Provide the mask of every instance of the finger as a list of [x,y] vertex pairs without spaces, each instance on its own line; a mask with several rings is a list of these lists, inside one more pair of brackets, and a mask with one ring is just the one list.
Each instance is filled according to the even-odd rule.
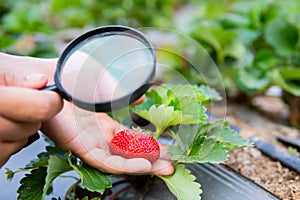
[[56,114],[62,109],[63,103],[61,97],[57,93],[50,91],[40,91],[32,89],[27,88],[13,87],[8,87],[0,86],[0,96],[6,98],[0,98],[0,114],[8,118],[25,122],[31,122],[44,121],[52,117]]
[[0,142],[0,153],[1,151],[0,160],[0,167],[4,165],[7,162],[11,155],[12,155],[20,150],[26,144],[27,140],[28,139],[24,139],[16,142]]
[[86,156],[81,157],[84,161],[93,166],[101,170],[102,171],[115,174],[142,174],[149,173],[151,169],[152,165],[151,164],[148,160],[140,158],[126,159],[122,157],[108,154],[107,151],[105,151],[101,149],[94,149],[90,151],[85,155]]
[[173,174],[174,170],[174,168],[172,164],[172,162],[161,159],[158,160],[152,164],[152,168],[150,172],[151,174],[160,175],[169,175]]
[[1,141],[14,141],[21,140],[25,138],[27,138],[35,133],[39,130],[41,126],[41,122],[31,123],[19,122],[13,121],[9,119],[2,117],[0,117],[0,125],[1,123],[0,130],[0,137]]
[[19,76],[14,73],[7,71],[2,71],[4,72],[0,72],[0,85],[9,86],[15,86],[31,88],[37,89],[46,86],[47,82],[47,77],[43,74],[32,74],[25,76]]
[[168,154],[168,146],[159,142],[158,145],[159,143],[160,149],[160,159],[162,159],[170,161],[171,160]]

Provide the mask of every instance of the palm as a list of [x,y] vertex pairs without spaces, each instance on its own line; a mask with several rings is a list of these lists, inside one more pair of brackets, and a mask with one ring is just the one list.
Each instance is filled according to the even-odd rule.
[[163,159],[166,157],[164,152],[160,153],[162,154],[161,159],[152,164],[148,161],[142,158],[128,159],[119,156],[111,155],[108,146],[109,142],[115,133],[124,128],[123,126],[116,122],[105,113],[94,113],[82,110],[74,106],[69,102],[65,102],[65,105],[62,111],[52,119],[44,123],[42,131],[56,143],[60,147],[67,151],[71,151],[82,159],[87,163],[97,168],[110,173],[146,173],[165,174],[169,174],[174,171],[170,162]]

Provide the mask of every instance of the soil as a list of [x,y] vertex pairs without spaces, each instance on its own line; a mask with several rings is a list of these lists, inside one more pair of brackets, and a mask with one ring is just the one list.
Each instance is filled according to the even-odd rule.
[[[226,117],[230,123],[236,126],[240,129],[240,133],[244,138],[257,137],[267,141],[272,144],[287,150],[289,148],[277,141],[276,136],[280,135],[300,138],[300,132],[296,128],[292,128],[287,125],[288,110],[284,104],[273,98],[261,98],[255,100],[255,105],[260,107],[251,108],[235,103],[231,103],[227,106]],[[229,158],[225,163],[226,166],[242,174],[276,195],[280,198],[286,200],[300,200],[300,174],[284,166],[278,161],[274,161],[254,147],[249,147],[247,148],[231,152]],[[215,115],[221,114],[224,112],[224,108],[215,105],[213,110]],[[265,111],[263,105],[267,105]]]
[[230,158],[226,161],[225,165],[237,171],[243,175],[249,178],[255,182],[276,195],[280,198],[286,200],[300,200],[300,176],[298,173],[291,170],[281,165],[281,163],[277,161],[274,161],[269,158],[261,153],[260,151],[253,147],[238,150],[230,153]]

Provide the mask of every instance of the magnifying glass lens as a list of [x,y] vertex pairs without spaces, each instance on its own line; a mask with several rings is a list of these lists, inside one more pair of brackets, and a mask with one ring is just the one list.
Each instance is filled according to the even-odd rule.
[[57,81],[68,97],[71,97],[73,102],[81,107],[91,110],[98,111],[105,111],[112,110],[111,107],[115,105],[116,109],[122,107],[126,104],[129,105],[146,91],[139,91],[139,89],[144,90],[145,85],[149,84],[154,75],[155,61],[155,56],[151,47],[146,41],[129,32],[123,31],[119,32],[109,32],[109,34],[100,34],[89,37],[75,45],[65,56],[57,72]]

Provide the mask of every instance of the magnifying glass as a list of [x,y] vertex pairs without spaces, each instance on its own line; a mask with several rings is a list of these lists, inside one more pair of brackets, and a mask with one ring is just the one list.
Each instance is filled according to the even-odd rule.
[[106,112],[119,109],[128,106],[140,98],[150,87],[155,74],[156,58],[154,49],[151,44],[142,33],[130,27],[115,25],[98,27],[83,34],[71,41],[62,53],[58,60],[54,77],[55,83],[42,89],[45,90],[50,90],[58,92],[64,99],[72,102],[79,107],[88,110],[98,112]]

